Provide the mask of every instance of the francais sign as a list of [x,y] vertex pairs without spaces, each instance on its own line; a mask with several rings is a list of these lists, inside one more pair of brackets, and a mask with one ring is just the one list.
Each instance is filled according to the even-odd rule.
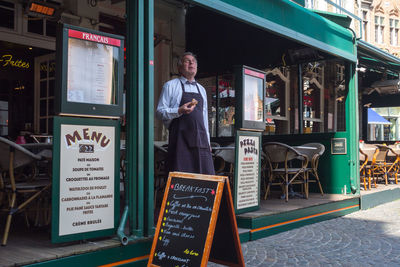
[[186,173],[172,172],[169,176],[166,188],[149,259],[148,266],[177,266],[182,267],[191,266],[206,266],[209,258],[212,261],[233,266],[244,266],[244,262],[235,218],[228,179],[226,177]]

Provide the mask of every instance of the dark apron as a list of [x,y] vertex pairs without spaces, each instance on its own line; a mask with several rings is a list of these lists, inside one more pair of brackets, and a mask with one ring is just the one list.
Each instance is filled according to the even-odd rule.
[[199,102],[190,114],[184,114],[177,118],[173,119],[169,127],[168,163],[169,171],[176,171],[205,174],[215,174],[212,156],[210,150],[207,133],[204,125],[203,116],[203,105],[204,103],[197,84],[196,83],[197,93],[193,93],[185,92],[183,83],[181,81],[182,91],[182,98],[179,106],[180,106],[195,99]]

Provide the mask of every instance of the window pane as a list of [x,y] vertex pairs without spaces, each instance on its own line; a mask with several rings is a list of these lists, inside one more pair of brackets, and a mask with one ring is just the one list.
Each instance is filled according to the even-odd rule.
[[40,65],[40,79],[48,78],[47,77],[47,70],[48,68],[46,60],[45,62],[41,62]]
[[53,21],[46,20],[46,35],[52,37],[56,37],[56,23],[57,22]]
[[30,16],[28,16],[28,32],[43,35],[43,20],[42,18],[38,18]]
[[3,8],[0,5],[0,27],[6,27],[4,28],[14,29],[14,10],[11,10]]
[[40,100],[40,114],[41,118],[42,116],[46,116],[47,114],[47,101],[45,98],[44,100]]
[[54,60],[50,61],[49,62],[49,72],[48,76],[49,75],[48,77],[50,78],[54,78],[55,76],[55,71],[56,65]]
[[47,97],[47,81],[41,81],[40,84],[40,98],[44,98]]
[[49,99],[48,104],[49,102],[48,110],[48,114],[50,115],[54,115],[54,99],[52,98],[53,99]]
[[39,128],[40,133],[45,133],[47,132],[46,125],[46,119],[40,119],[40,130]]
[[48,96],[50,97],[54,96],[55,85],[55,81],[56,80],[52,79],[50,80],[49,81],[49,87]]
[[49,118],[48,121],[48,126],[47,133],[49,134],[53,134],[53,118]]
[[233,75],[223,75],[218,77],[218,92],[219,96],[218,115],[219,120],[218,125],[218,137],[225,136],[233,136],[234,132],[234,125],[235,103],[235,97],[234,82]]

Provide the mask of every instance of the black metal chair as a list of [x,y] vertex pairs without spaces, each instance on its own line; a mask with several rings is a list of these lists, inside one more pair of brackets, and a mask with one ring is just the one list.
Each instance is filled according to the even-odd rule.
[[[0,183],[1,189],[6,195],[7,203],[5,203],[3,211],[7,212],[7,216],[2,243],[4,247],[7,243],[8,237],[13,216],[17,213],[26,211],[28,207],[32,206],[33,202],[39,200],[41,196],[51,185],[51,181],[48,176],[47,178],[41,177],[39,180],[36,172],[31,172],[29,179],[16,179],[18,169],[34,164],[42,159],[41,155],[34,154],[21,146],[5,138],[0,137]],[[36,206],[35,216],[37,221],[41,207]],[[27,213],[25,212],[25,217],[28,222]]]
[[[263,145],[263,150],[266,155],[266,159],[269,167],[269,172],[267,186],[265,193],[264,199],[266,199],[272,185],[280,185],[283,189],[286,202],[289,200],[289,185],[294,184],[302,184],[304,189],[305,198],[308,198],[308,187],[307,180],[308,174],[307,169],[308,161],[308,157],[300,153],[289,145],[277,142],[270,142]],[[299,167],[296,166],[295,161],[298,161]]]

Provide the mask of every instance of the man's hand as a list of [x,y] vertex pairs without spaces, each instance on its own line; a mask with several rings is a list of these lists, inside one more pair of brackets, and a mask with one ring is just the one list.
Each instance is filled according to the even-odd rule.
[[188,102],[184,104],[180,107],[179,106],[178,113],[181,114],[190,114],[194,109],[196,105],[193,105],[192,102]]

